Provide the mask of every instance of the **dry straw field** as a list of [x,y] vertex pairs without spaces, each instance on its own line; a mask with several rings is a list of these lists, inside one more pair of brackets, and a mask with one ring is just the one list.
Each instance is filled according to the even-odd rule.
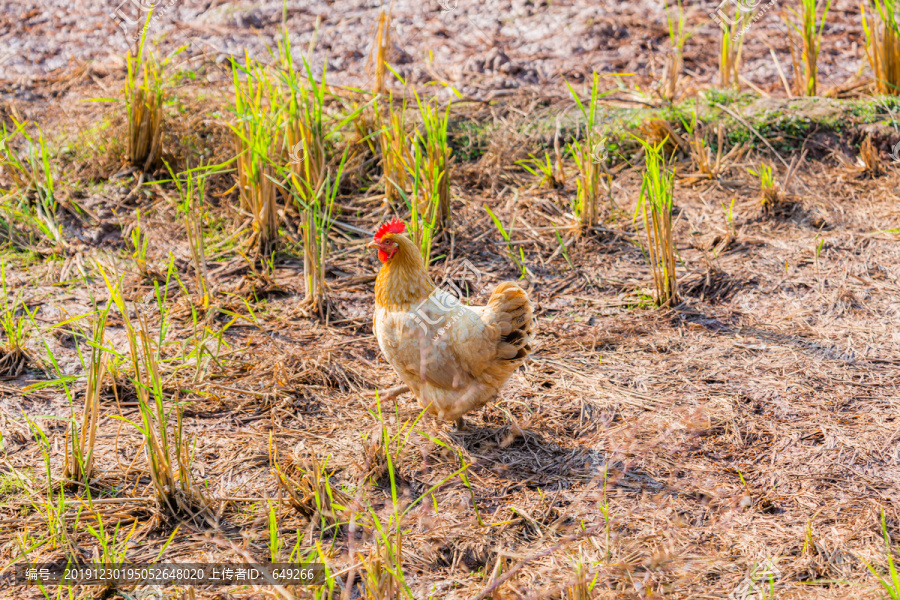
[[[553,0],[395,2],[211,2],[77,3],[0,2],[0,373],[0,598],[435,599],[589,598],[684,599],[900,598],[900,337],[897,326],[900,292],[900,31],[897,0],[792,0],[679,3]],[[384,357],[373,325],[379,257],[367,246],[381,223],[399,218],[437,285],[465,292],[464,304],[484,305],[499,282],[514,281],[534,308],[532,351],[490,404],[466,415],[462,428],[426,413]],[[324,563],[324,585],[25,585],[13,577],[16,565],[84,563]]]

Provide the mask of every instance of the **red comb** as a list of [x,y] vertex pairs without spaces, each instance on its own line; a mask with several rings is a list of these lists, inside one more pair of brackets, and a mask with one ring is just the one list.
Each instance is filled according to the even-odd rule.
[[376,232],[374,238],[375,242],[380,242],[383,236],[387,234],[400,233],[404,233],[405,229],[405,224],[397,218],[382,224]]

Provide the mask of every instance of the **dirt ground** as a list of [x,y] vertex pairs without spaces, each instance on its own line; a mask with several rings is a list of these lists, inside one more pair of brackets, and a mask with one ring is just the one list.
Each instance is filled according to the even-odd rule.
[[[305,50],[318,31],[313,63],[317,72],[326,61],[333,84],[362,86],[369,80],[366,70],[377,16],[382,7],[391,8],[395,30],[391,62],[409,83],[450,82],[469,98],[487,100],[520,91],[565,93],[561,80],[579,81],[592,72],[633,74],[627,83],[650,87],[660,77],[669,48],[666,14],[661,2],[491,0],[476,3],[465,0],[374,2],[339,0],[327,2],[225,2],[218,0],[170,0],[121,2],[43,0],[39,2],[0,2],[0,76],[10,84],[3,94],[26,95],[18,99],[31,102],[49,90],[33,85],[42,78],[89,66],[88,76],[97,79],[122,66],[122,52],[138,27],[132,23],[140,13],[136,6],[157,6],[158,17],[147,31],[165,52],[188,44],[187,56],[197,63],[221,64],[230,55],[242,57],[245,50],[260,58],[273,46],[284,16],[297,52]],[[825,26],[820,58],[820,76],[826,88],[841,84],[858,72],[865,61],[864,40],[858,3],[851,0],[836,0]],[[743,56],[742,76],[768,93],[781,93],[778,69],[768,49],[773,49],[783,70],[789,74],[791,57],[787,44],[787,27],[780,17],[787,7],[779,3],[768,9],[749,29]],[[709,18],[717,3],[685,2],[687,29],[692,35],[685,47],[686,89],[717,81],[719,26]]]
[[[536,351],[490,406],[469,416],[466,431],[424,416],[409,392],[376,404],[375,392],[401,383],[380,352],[371,326],[378,259],[364,245],[381,221],[402,211],[385,203],[362,160],[342,183],[326,276],[334,311],[325,323],[303,311],[303,256],[286,242],[268,274],[229,239],[242,226],[232,172],[211,177],[204,226],[213,303],[198,322],[214,335],[204,358],[185,356],[198,335],[196,274],[171,183],[141,185],[125,167],[122,105],[83,100],[122,97],[122,36],[103,2],[39,2],[0,2],[0,115],[38,122],[51,144],[60,198],[77,202],[90,216],[65,218],[66,252],[51,254],[24,250],[1,238],[6,284],[33,312],[26,371],[0,380],[0,598],[152,598],[148,589],[84,587],[47,595],[11,581],[15,562],[95,558],[101,550],[86,526],[103,522],[134,562],[233,562],[271,559],[273,527],[285,557],[295,545],[327,561],[338,590],[353,598],[880,598],[884,592],[867,564],[883,576],[889,568],[884,536],[900,541],[900,348],[898,162],[891,160],[898,106],[851,85],[866,64],[857,4],[835,1],[822,42],[823,89],[846,86],[848,99],[787,100],[769,44],[785,70],[792,60],[775,10],[750,28],[742,70],[745,96],[713,97],[704,91],[717,82],[718,30],[707,22],[712,3],[687,7],[697,31],[685,46],[684,102],[749,145],[714,181],[677,180],[675,234],[682,301],[672,309],[653,308],[651,273],[641,249],[644,229],[634,218],[643,168],[628,140],[648,118],[666,118],[678,129],[680,109],[664,106],[652,91],[669,48],[663,7],[653,2],[445,2],[395,2],[392,62],[409,83],[453,103],[452,233],[439,242],[431,272],[436,281],[468,259],[483,275],[472,301],[482,305],[499,282],[520,276],[484,206],[500,217],[531,273],[525,285],[537,311]],[[163,342],[161,369],[168,408],[181,403],[194,476],[209,507],[202,517],[172,517],[153,499],[142,435],[128,421],[141,418],[126,371],[103,384],[91,508],[82,488],[68,486],[50,531],[47,477],[62,482],[68,418],[80,419],[86,375],[76,342],[77,318],[110,299],[96,263],[121,274],[126,298]],[[191,43],[176,67],[197,74],[173,84],[166,110],[165,156],[179,167],[231,158],[228,55],[265,57],[282,21],[282,4],[177,0],[150,29],[163,52]],[[578,114],[564,81],[586,97],[591,71],[635,75],[603,79],[610,130],[620,140],[610,200],[601,209],[601,224],[579,235],[571,228],[574,163],[563,186],[546,187],[515,162],[552,147],[556,130],[573,137]],[[320,23],[312,61],[336,87],[364,86],[377,4],[339,0],[284,5],[295,48],[306,48]],[[371,514],[386,522],[402,508],[404,593],[362,592],[379,547]],[[323,587],[171,587],[157,590],[165,598],[323,598]],[[128,235],[138,220],[148,239],[148,264],[164,273],[170,261],[185,286],[169,285],[165,334],[152,285],[138,270]],[[290,497],[277,472],[314,487],[321,466],[347,506],[328,529],[323,511]],[[798,166],[780,211],[769,215],[761,209],[758,181],[747,171],[767,162],[781,181],[793,160]],[[884,172],[872,177],[854,163],[860,142],[870,134],[880,155]],[[108,344],[126,353],[125,322],[113,308],[107,329]],[[690,158],[681,151],[676,172],[691,172]],[[394,462],[385,464],[384,435]]]

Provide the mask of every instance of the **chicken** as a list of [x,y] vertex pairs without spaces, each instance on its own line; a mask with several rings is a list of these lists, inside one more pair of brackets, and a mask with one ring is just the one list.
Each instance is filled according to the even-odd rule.
[[383,355],[429,413],[442,419],[456,422],[458,427],[464,427],[462,415],[482,407],[496,398],[501,388],[532,351],[533,327],[532,305],[526,292],[513,282],[502,282],[493,292],[486,306],[465,306],[454,296],[436,287],[429,275],[418,247],[404,234],[405,224],[395,219],[381,226],[368,246],[377,248],[382,264],[375,285],[376,307],[374,317],[374,331]]

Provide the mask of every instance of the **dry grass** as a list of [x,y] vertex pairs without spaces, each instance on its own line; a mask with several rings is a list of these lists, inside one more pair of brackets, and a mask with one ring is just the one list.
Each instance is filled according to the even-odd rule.
[[723,126],[720,122],[716,129],[716,149],[714,153],[710,147],[705,135],[705,128],[697,123],[695,115],[694,121],[690,129],[693,139],[689,142],[692,165],[695,170],[694,173],[680,175],[689,183],[696,183],[701,181],[718,180],[742,157],[746,150],[746,144],[739,144],[734,146],[726,152],[725,147],[725,131]]
[[662,143],[664,152],[668,157],[679,151],[689,155],[691,151],[691,145],[680,135],[669,121],[665,119],[647,119],[641,123],[640,128],[641,136],[646,142],[652,146],[658,146]]
[[[887,581],[889,564],[884,534],[896,545],[898,343],[884,328],[896,302],[893,267],[899,260],[895,233],[897,172],[888,168],[880,178],[835,177],[832,163],[797,158],[774,190],[790,191],[793,209],[759,219],[758,182],[746,177],[691,187],[661,171],[674,192],[667,228],[669,264],[681,301],[651,310],[654,271],[637,245],[658,217],[640,200],[648,154],[630,153],[613,186],[618,206],[586,236],[563,235],[575,186],[548,189],[516,167],[514,160],[549,148],[516,143],[493,149],[495,186],[454,171],[453,231],[435,242],[432,276],[438,281],[469,259],[483,274],[473,302],[480,305],[498,282],[520,275],[508,252],[526,260],[539,329],[536,352],[494,403],[469,417],[467,432],[425,417],[408,392],[375,401],[374,392],[398,384],[371,331],[375,262],[362,246],[385,211],[380,198],[356,187],[336,185],[334,224],[321,238],[329,249],[323,278],[340,316],[326,323],[301,307],[306,292],[302,253],[285,242],[264,279],[241,254],[239,230],[244,217],[231,172],[209,177],[202,231],[211,310],[198,315],[192,241],[172,182],[153,185],[139,198],[140,232],[133,247],[95,242],[82,250],[102,258],[108,280],[88,261],[50,261],[10,252],[6,272],[23,308],[10,312],[34,329],[21,345],[38,358],[53,352],[61,371],[48,377],[33,367],[0,385],[0,521],[0,570],[16,559],[51,560],[126,554],[131,561],[267,560],[280,555],[326,563],[333,577],[328,588],[287,588],[282,597],[317,598],[696,598],[728,596],[760,577],[760,565],[775,565],[774,598],[876,598],[886,592],[866,564]],[[105,334],[109,372],[105,385],[80,337],[69,339],[67,320],[96,311],[91,299],[114,298]],[[67,427],[47,415],[70,415],[75,397],[75,423],[97,422],[92,452],[81,425],[79,453],[92,457],[89,503],[83,486],[59,487],[66,477]],[[236,587],[159,590],[166,596],[250,598],[277,592]],[[691,145],[659,120],[646,128],[660,143],[689,157]],[[469,108],[486,128],[526,102]],[[734,239],[709,258],[723,224],[722,206],[732,206]],[[170,265],[171,281],[147,278],[138,263]],[[142,590],[73,589],[81,597],[141,594]],[[482,207],[486,204],[505,227],[505,239]],[[753,153],[752,164],[778,159],[769,153]],[[33,588],[14,588],[21,597],[43,597]]]
[[859,154],[857,158],[858,165],[864,174],[870,176],[880,176],[884,171],[884,165],[879,153],[873,144],[871,134],[865,138],[860,146]]
[[320,526],[323,532],[331,535],[335,534],[334,528],[339,527],[342,522],[344,513],[348,511],[352,500],[346,493],[332,487],[330,483],[331,474],[326,471],[327,465],[320,464],[316,458],[312,458],[302,465],[297,465],[292,458],[283,466],[277,462],[277,457],[273,456],[274,470],[281,487],[287,496],[288,503],[301,515],[309,519],[311,527]]

